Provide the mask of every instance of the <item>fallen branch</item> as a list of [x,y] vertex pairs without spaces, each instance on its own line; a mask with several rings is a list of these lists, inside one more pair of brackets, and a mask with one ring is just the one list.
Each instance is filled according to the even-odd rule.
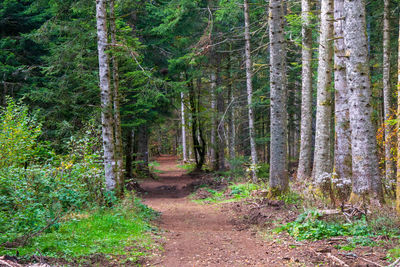
[[384,267],[384,266],[377,263],[371,261],[362,257],[359,257],[360,259],[368,263],[375,265],[375,266]]

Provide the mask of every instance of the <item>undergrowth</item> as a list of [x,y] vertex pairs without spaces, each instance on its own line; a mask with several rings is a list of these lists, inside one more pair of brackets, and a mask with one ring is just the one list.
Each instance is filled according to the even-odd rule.
[[150,253],[150,251],[156,248],[154,239],[150,233],[158,230],[150,225],[150,220],[155,218],[158,214],[140,202],[140,200],[132,196],[128,196],[123,202],[111,208],[100,208],[90,211],[69,214],[63,218],[61,222],[54,225],[41,235],[34,238],[25,246],[12,249],[0,248],[0,255],[18,255],[22,257],[28,258],[35,254],[51,258],[59,258],[67,260],[74,259],[80,259],[84,260],[92,255],[97,255],[101,254],[107,257],[120,257],[124,260],[136,262],[142,257]]
[[358,246],[374,246],[379,244],[374,240],[379,236],[384,236],[388,238],[399,238],[400,234],[399,230],[395,228],[376,227],[376,220],[367,221],[365,216],[352,222],[334,221],[327,221],[320,219],[321,217],[317,210],[308,210],[301,214],[300,214],[296,220],[288,223],[277,228],[276,231],[279,232],[286,231],[291,236],[298,240],[316,240],[327,239],[340,236],[344,237],[348,237],[346,245],[339,245],[338,248],[345,250],[351,250]]
[[[214,203],[230,202],[248,198],[250,197],[252,192],[260,188],[259,185],[251,183],[243,183],[239,184],[232,184],[223,190],[218,191],[218,190],[213,189],[206,186],[202,186],[198,187],[210,193],[209,197],[202,199],[196,199],[193,201],[203,203],[201,202]],[[193,192],[192,199],[194,199],[197,194]]]

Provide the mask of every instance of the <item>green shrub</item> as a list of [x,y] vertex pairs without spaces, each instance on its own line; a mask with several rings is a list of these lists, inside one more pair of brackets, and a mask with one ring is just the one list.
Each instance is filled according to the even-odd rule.
[[20,103],[16,103],[13,99],[8,98],[6,107],[1,109],[0,114],[0,168],[11,166],[24,166],[32,158],[35,153],[37,139],[41,133],[41,125],[35,116],[29,114],[28,107]]
[[227,176],[235,180],[246,177],[246,175],[245,166],[248,161],[247,160],[244,156],[239,156],[241,157],[237,157],[228,159],[229,167],[229,169],[226,173]]

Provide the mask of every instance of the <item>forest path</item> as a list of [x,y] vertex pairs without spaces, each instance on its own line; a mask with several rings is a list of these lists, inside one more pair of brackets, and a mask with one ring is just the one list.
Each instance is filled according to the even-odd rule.
[[196,181],[177,166],[176,158],[171,156],[162,156],[155,160],[161,165],[157,169],[162,171],[157,181],[153,180],[144,182],[140,185],[148,192],[144,197],[144,203],[162,213],[159,227],[166,231],[166,239],[165,250],[162,256],[149,262],[147,266],[164,266],[168,267],[199,266],[285,266],[276,254],[272,254],[262,240],[258,239],[254,232],[238,228],[229,210],[221,210],[220,206],[213,204],[196,204],[187,197],[191,193],[189,184]]

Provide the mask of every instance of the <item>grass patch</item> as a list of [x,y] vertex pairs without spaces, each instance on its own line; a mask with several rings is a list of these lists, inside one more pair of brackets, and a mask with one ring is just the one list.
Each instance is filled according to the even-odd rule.
[[[223,190],[219,191],[208,187],[204,185],[199,187],[198,191],[194,192],[191,197],[195,202],[200,203],[223,203],[232,202],[250,197],[252,191],[259,189],[258,185],[251,183],[242,183],[238,184],[232,184],[227,187]],[[198,199],[199,194],[204,194],[205,191],[207,197]]]
[[69,215],[67,220],[58,224],[53,226],[49,231],[31,240],[28,245],[15,249],[0,248],[0,255],[16,255],[18,250],[19,256],[28,257],[39,253],[45,257],[54,258],[59,258],[67,260],[81,258],[97,254],[102,254],[110,256],[123,256],[124,259],[135,262],[155,248],[155,243],[149,232],[157,230],[150,225],[150,220],[156,217],[157,213],[141,203],[139,199],[132,197],[113,208],[105,208],[73,215]]
[[196,167],[196,163],[187,163],[183,164],[177,165],[177,167],[186,171],[191,171],[195,169]]

